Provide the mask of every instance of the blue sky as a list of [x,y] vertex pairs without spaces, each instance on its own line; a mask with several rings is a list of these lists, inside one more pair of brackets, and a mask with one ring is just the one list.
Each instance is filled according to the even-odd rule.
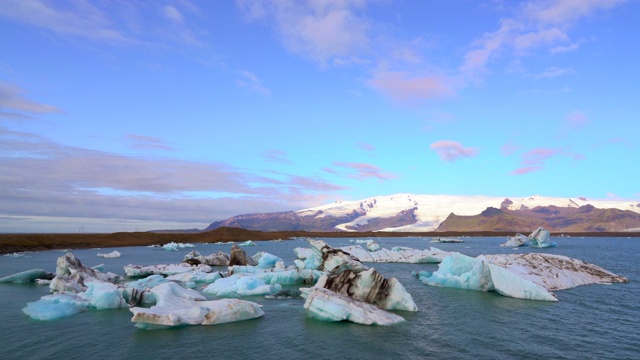
[[0,0],[0,232],[100,232],[199,227],[236,214],[293,210],[344,200],[399,193],[508,196],[534,195],[640,200],[637,163],[640,108],[640,2],[619,0],[466,1],[316,0],[284,1],[92,1]]

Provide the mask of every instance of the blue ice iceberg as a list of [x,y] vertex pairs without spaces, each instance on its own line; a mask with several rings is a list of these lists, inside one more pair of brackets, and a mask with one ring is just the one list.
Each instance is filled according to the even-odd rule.
[[43,269],[32,269],[0,278],[0,283],[22,283],[35,282],[39,279],[52,279],[55,275]]
[[186,325],[209,325],[253,319],[265,315],[260,305],[252,302],[236,299],[226,299],[207,301],[205,297],[195,291],[183,288],[171,281],[154,287],[151,291],[157,299],[156,305],[150,308],[134,307],[129,309],[133,314],[131,321],[136,323],[136,327],[147,329],[162,327]]
[[556,243],[550,241],[550,232],[542,227],[540,227],[537,229],[528,236],[530,245],[532,247],[539,248],[556,247]]
[[438,270],[432,273],[419,271],[418,276],[421,281],[428,285],[484,291],[493,291],[506,296],[523,299],[551,301],[557,301],[556,296],[543,287],[505,268],[495,265],[492,260],[482,255],[475,258],[460,254],[454,254],[444,259]]
[[217,280],[203,289],[203,292],[209,294],[220,297],[230,297],[235,298],[245,296],[272,295],[280,291],[283,287],[279,284],[269,285],[263,280],[255,276],[251,276],[242,274],[237,274],[226,278],[222,278]]
[[43,296],[40,300],[33,302],[29,302],[26,307],[21,310],[32,319],[45,321],[58,319],[76,314],[87,310],[89,305],[89,301],[81,298],[76,294],[68,293]]

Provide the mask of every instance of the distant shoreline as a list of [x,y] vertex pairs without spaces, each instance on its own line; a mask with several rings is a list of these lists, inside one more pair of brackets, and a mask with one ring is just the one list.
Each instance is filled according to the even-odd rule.
[[[67,249],[79,249],[142,246],[157,245],[173,242],[190,243],[213,243],[234,241],[239,242],[250,240],[256,241],[283,240],[302,237],[321,238],[369,238],[392,237],[491,237],[514,236],[518,231],[497,231],[445,232],[322,232],[288,231],[268,232],[222,227],[211,231],[196,233],[162,233],[140,232],[99,233],[93,234],[86,233],[72,234],[55,233],[49,234],[0,234],[0,254],[5,254],[17,252],[41,251]],[[640,237],[640,232],[562,232],[552,233],[552,237],[568,236],[573,237]],[[520,231],[520,233],[527,234],[531,231]]]

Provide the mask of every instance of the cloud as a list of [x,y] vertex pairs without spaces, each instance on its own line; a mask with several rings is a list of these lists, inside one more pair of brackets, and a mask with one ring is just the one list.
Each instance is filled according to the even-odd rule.
[[163,7],[163,13],[167,19],[171,20],[172,22],[180,24],[184,23],[184,18],[182,14],[175,7],[168,5],[167,5]]
[[564,120],[566,126],[573,130],[578,130],[583,128],[588,123],[588,119],[587,117],[583,112],[579,111],[573,111],[573,112],[567,115]]
[[[391,180],[397,178],[396,174],[383,172],[383,170],[378,167],[374,165],[363,163],[356,163],[334,162],[333,165],[341,168],[346,169],[347,173],[346,175],[347,177],[359,180],[365,180],[369,178],[375,178],[381,181]],[[340,171],[329,168],[325,168],[324,171],[330,172],[330,173],[342,175]]]
[[375,150],[375,146],[368,143],[360,142],[359,144],[358,142],[358,147],[363,150],[369,152],[371,152]]
[[[344,187],[314,176],[289,175],[285,174],[277,177],[261,175],[220,162],[198,162],[167,157],[147,158],[135,158],[117,154],[61,145],[34,134],[12,131],[0,127],[0,167],[2,171],[0,191],[0,215],[7,216],[81,217],[109,219],[196,222],[208,222],[225,217],[252,212],[280,211],[297,209],[306,204],[317,205],[319,201]],[[154,139],[135,135],[134,139]]]
[[368,84],[388,97],[396,101],[403,103],[411,103],[420,102],[426,100],[435,99],[453,95],[453,90],[447,79],[441,76],[421,76],[413,73],[392,71],[385,71],[383,72],[376,72],[372,78],[368,80]]
[[538,78],[554,78],[569,74],[573,72],[573,70],[569,68],[549,67],[542,72],[538,74],[532,75],[533,77]]
[[525,167],[519,168],[515,170],[510,173],[512,175],[521,175],[526,174],[531,172],[535,172],[544,169],[540,166],[535,166],[531,167]]
[[15,85],[0,81],[0,118],[30,118],[37,114],[49,114],[62,112],[61,110],[53,106],[39,103],[32,100],[27,97],[24,90]]
[[505,156],[509,156],[515,153],[520,147],[517,145],[516,145],[511,141],[509,141],[509,142],[502,146],[501,149],[501,153]]
[[512,175],[521,175],[542,170],[544,169],[544,165],[547,160],[555,156],[563,154],[562,152],[554,149],[544,148],[536,148],[524,153],[522,156],[521,164],[524,166],[515,170],[510,173]]
[[580,18],[590,16],[598,11],[612,8],[627,1],[625,0],[591,0],[587,1],[581,0],[555,0],[551,1],[547,0],[545,1],[532,1],[526,4],[524,8],[525,15],[538,22],[544,24],[567,24]]
[[442,141],[437,141],[431,144],[430,148],[435,151],[440,158],[445,161],[451,162],[455,161],[460,158],[465,157],[474,157],[478,154],[478,150],[474,148],[466,148],[459,143],[454,141],[444,140],[440,140]]
[[367,33],[371,27],[366,19],[358,14],[358,10],[364,8],[366,3],[360,0],[352,1],[347,0],[303,1],[278,1],[243,0],[236,2],[250,21],[261,20],[270,21],[278,31],[280,39],[286,48],[292,52],[312,60],[324,66],[330,62],[340,59],[349,58],[365,50],[369,45],[370,40]]
[[573,43],[565,46],[561,45],[549,49],[549,53],[554,54],[558,54],[570,52],[577,50],[582,42],[583,41],[578,41],[580,42]]
[[285,151],[273,149],[269,149],[262,152],[261,156],[269,161],[277,163],[286,164],[292,164],[291,160],[288,159],[287,154]]
[[241,78],[237,80],[238,86],[245,88],[252,92],[260,94],[266,96],[271,96],[271,92],[268,88],[264,86],[259,78],[253,73],[249,71],[238,71]]
[[175,151],[174,148],[166,144],[166,142],[160,139],[153,137],[141,135],[131,134],[127,134],[125,137],[131,147],[135,149],[146,150],[158,150]]

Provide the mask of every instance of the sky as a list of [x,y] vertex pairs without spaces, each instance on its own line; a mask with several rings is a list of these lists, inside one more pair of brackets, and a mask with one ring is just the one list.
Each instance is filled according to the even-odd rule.
[[640,120],[640,0],[608,0],[454,1],[330,0],[236,1],[0,0],[0,232],[102,232],[203,228],[214,221],[241,214],[296,210],[330,203],[398,193],[523,197],[532,195],[640,200],[640,173],[638,167]]

